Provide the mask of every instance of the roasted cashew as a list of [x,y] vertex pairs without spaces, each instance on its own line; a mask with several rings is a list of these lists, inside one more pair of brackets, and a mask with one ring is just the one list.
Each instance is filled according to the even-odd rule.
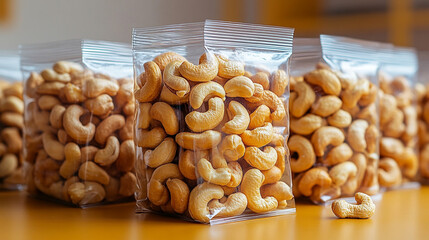
[[222,99],[223,100],[225,100],[225,91],[223,87],[219,84],[215,82],[209,81],[211,82],[200,83],[192,87],[189,97],[189,102],[192,108],[196,109],[200,108],[203,103],[214,97],[218,97]]
[[17,169],[18,165],[18,159],[15,154],[11,154],[9,153],[3,155],[1,160],[0,163],[0,178],[2,178],[8,176],[14,172]]
[[118,194],[122,196],[127,197],[133,196],[136,190],[137,186],[137,180],[135,175],[131,172],[128,172],[122,176],[121,177],[119,183],[119,187]]
[[[24,119],[22,115],[22,114],[10,112],[5,112],[1,114],[0,118],[0,122],[7,126],[20,128],[20,129],[24,128]],[[43,116],[42,117],[41,119],[34,119],[34,121],[37,125],[38,121],[40,123],[45,123],[45,120],[47,120],[46,123],[48,122],[49,118],[49,113],[45,111],[39,113]],[[47,127],[45,124],[43,127]]]
[[154,148],[160,144],[164,139],[166,137],[166,133],[162,127],[156,127],[150,130],[138,130],[136,134],[136,142],[139,147],[146,148]]
[[61,74],[51,69],[45,69],[40,73],[43,78],[47,81],[52,82],[50,81],[54,81],[66,83],[71,81],[71,78],[69,74],[67,73],[63,73]]
[[297,82],[292,90],[297,94],[296,98],[290,100],[290,111],[292,115],[293,116],[298,118],[302,116],[309,110],[316,99],[316,96],[313,90],[310,85],[303,81],[299,82]]
[[171,202],[171,206],[175,212],[180,214],[185,212],[187,210],[190,191],[188,185],[180,179],[175,178],[173,179],[168,179],[166,182],[167,187],[170,194]]
[[186,95],[190,90],[190,86],[188,81],[180,75],[179,68],[183,61],[172,61],[166,66],[163,72],[163,80],[166,86],[174,92],[178,97],[182,97]]
[[245,76],[248,77],[252,80],[252,82],[256,83],[261,84],[264,90],[269,90],[270,86],[270,83],[269,74],[265,72],[257,72],[257,73],[251,76]]
[[388,94],[382,94],[380,97],[380,101],[379,106],[380,104],[380,111],[379,109],[380,115],[379,113],[380,119],[380,126],[382,126],[392,119],[394,112],[397,108],[397,105],[396,100],[392,95]]
[[108,137],[114,134],[114,132],[124,127],[125,123],[125,121],[124,116],[117,114],[113,115],[111,115],[103,120],[97,127],[95,135],[95,139],[97,143],[101,144],[105,144],[108,139]]
[[252,130],[246,130],[240,135],[244,144],[248,146],[262,147],[270,143],[273,137],[273,128],[271,123],[265,123],[264,126],[256,128]]
[[102,94],[107,94],[110,96],[115,96],[119,89],[119,87],[117,83],[113,81],[108,80],[99,78],[92,78],[85,81],[82,89],[85,96],[89,98],[95,98],[101,95]]
[[352,88],[344,91],[342,95],[343,104],[347,107],[352,107],[356,105],[361,98],[363,96],[368,94],[369,93],[370,83],[367,79],[361,78],[363,79],[358,80],[357,84]]
[[25,85],[25,95],[29,97],[30,98],[36,98],[36,93],[37,87],[43,83],[44,81],[44,80],[41,76],[41,75],[35,72],[31,72],[29,78],[26,80]]
[[81,88],[71,83],[67,83],[62,89],[62,93],[67,103],[76,103],[83,102],[86,100],[86,96],[83,93]]
[[416,136],[418,131],[418,127],[417,112],[414,106],[408,106],[404,108],[403,109],[405,124],[405,129],[404,134],[401,138],[406,142],[407,142],[411,140]]
[[319,70],[314,70],[304,75],[304,78],[308,83],[320,86],[326,94],[329,94],[337,96],[340,94],[341,90],[341,83],[337,76],[335,74],[328,70],[324,69],[317,69]]
[[[44,95],[40,96],[37,102],[38,105],[41,110],[48,110],[48,111],[52,109],[55,105],[60,104],[60,102],[58,98],[54,96],[48,95]],[[2,107],[3,109],[3,106]]]
[[179,67],[180,74],[187,79],[191,81],[198,82],[207,82],[215,78],[218,73],[218,69],[219,63],[217,59],[213,54],[209,53],[207,57],[206,53],[200,57],[199,61],[199,65],[195,65],[185,60]]
[[176,135],[175,139],[178,144],[182,147],[186,149],[194,150],[198,149],[202,150],[206,149],[210,149],[216,146],[220,143],[221,139],[221,133],[216,131],[211,130],[207,130],[207,131],[200,133],[181,132]]
[[244,68],[244,64],[242,62],[230,60],[226,57],[221,55],[216,55],[217,58],[219,63],[219,69],[218,74],[220,77],[229,79],[238,76],[242,76],[245,72]]
[[361,109],[360,112],[357,113],[355,117],[359,119],[362,119],[367,121],[372,124],[376,124],[376,123],[378,120],[378,113],[377,109],[376,104],[371,104]]
[[[48,155],[52,158],[56,160],[63,160],[64,158],[64,147],[61,143],[57,141],[56,137],[51,133],[47,132],[44,132],[42,136],[43,145],[44,149]],[[3,135],[7,133],[6,130],[8,129],[6,129],[2,131],[2,137],[3,139]],[[10,128],[11,131],[14,128]],[[19,137],[19,133],[17,131],[18,135]]]
[[416,154],[414,149],[410,147],[405,147],[403,152],[401,156],[397,156],[395,159],[402,170],[404,176],[411,179],[414,178],[418,170],[418,163],[417,154]]
[[369,83],[369,89],[367,94],[362,95],[358,103],[361,106],[367,106],[374,103],[376,101],[378,92],[378,89],[376,85],[370,82]]
[[265,185],[261,187],[260,191],[263,198],[270,196],[275,197],[279,203],[282,201],[286,200],[290,200],[293,198],[292,189],[285,183],[281,181],[271,184]]
[[155,57],[153,60],[159,67],[161,71],[165,71],[164,70],[169,63],[174,61],[178,61],[182,62],[187,60],[186,59],[180,55],[174,52],[165,52]]
[[226,165],[231,173],[231,178],[230,182],[225,186],[229,187],[238,187],[240,184],[242,179],[243,173],[243,171],[240,164],[237,162],[231,162]]
[[353,155],[353,151],[346,142],[341,144],[332,148],[328,153],[325,159],[321,161],[328,166],[332,166],[346,161],[350,159]]
[[348,127],[351,124],[352,120],[352,116],[346,111],[342,109],[339,110],[327,118],[328,123],[332,126],[339,128],[344,128]]
[[134,136],[134,130],[133,132],[134,126],[134,116],[132,115],[133,116],[128,116],[126,119],[125,124],[123,128],[119,130],[119,137],[120,141],[132,140]]
[[[7,127],[2,130],[1,135],[0,135],[2,140],[6,145],[6,151],[9,153],[20,153],[23,145],[22,136],[17,128],[11,127]],[[43,143],[47,143],[48,145],[52,140],[54,145],[58,143],[53,135],[51,136],[49,133],[49,138],[44,140],[43,139],[47,137],[42,135],[42,139]],[[61,150],[62,146],[58,145],[59,149],[56,150],[58,151],[50,151],[49,153],[56,157],[55,160],[61,160],[56,158],[58,158],[62,157]]]
[[211,214],[212,214],[216,217],[229,217],[236,216],[242,214],[245,210],[247,206],[247,199],[245,194],[238,192],[236,193],[229,194],[228,198],[223,202],[219,201],[219,199],[214,199],[209,202],[208,205]]
[[179,156],[178,166],[180,171],[183,175],[185,177],[191,180],[195,180],[197,179],[196,174],[196,168],[197,161],[198,161],[203,158],[207,159],[209,158],[209,154],[207,150],[199,151],[194,152],[190,150],[186,150],[182,152],[181,152]]
[[95,134],[96,127],[93,123],[89,122],[85,125],[82,124],[79,119],[85,112],[84,108],[78,105],[70,105],[64,113],[63,120],[63,124],[64,128],[69,136],[76,140],[80,142],[90,142],[93,138]]
[[64,106],[60,105],[55,105],[52,109],[50,113],[49,120],[51,126],[55,128],[62,128],[63,124],[62,122],[64,113],[65,113],[66,109]]
[[365,134],[365,138],[367,146],[367,152],[370,153],[375,153],[377,149],[378,142],[379,132],[376,126],[377,125],[370,125],[366,130]]
[[151,202],[152,203],[158,206],[163,205],[167,203],[169,199],[169,193],[167,188],[164,183],[169,179],[175,179],[173,178],[183,179],[183,177],[179,170],[178,166],[172,163],[168,163],[160,166],[161,167],[156,168],[152,175],[148,184],[148,197]]
[[404,113],[399,109],[395,109],[392,115],[392,119],[385,124],[380,126],[381,130],[382,128],[383,134],[384,136],[389,137],[398,138],[402,136],[405,130],[404,117]]
[[223,189],[219,186],[205,182],[200,184],[193,189],[190,194],[189,199],[189,203],[188,210],[191,217],[195,220],[206,223],[210,222],[210,211],[208,205],[211,200],[216,199],[221,199],[224,195]]
[[59,95],[65,84],[60,82],[45,82],[37,86],[36,92],[39,94]]
[[144,160],[146,165],[152,168],[155,168],[161,165],[172,162],[176,154],[177,148],[177,146],[173,138],[168,137],[163,140],[154,150],[147,150],[144,154]]
[[319,203],[323,201],[326,201],[340,197],[342,193],[341,192],[341,188],[336,186],[332,186],[326,187],[315,186],[309,199],[315,203]]
[[316,102],[315,101],[311,108],[311,112],[322,117],[326,117],[333,114],[339,110],[341,109],[342,103],[341,99],[335,96],[329,95],[328,95],[320,97]]
[[212,165],[207,159],[203,158],[198,161],[197,165],[197,169],[198,173],[205,181],[218,185],[226,185],[230,182],[231,178],[231,174],[228,168],[220,168],[214,169]]
[[264,89],[262,85],[257,83],[254,83],[254,92],[252,96],[248,98],[246,98],[247,101],[251,103],[259,103],[261,100],[264,93]]
[[58,61],[52,67],[54,71],[60,74],[67,73],[77,72],[81,72],[83,71],[83,67],[80,64],[72,62],[66,61]]
[[[19,98],[15,96],[11,96],[4,98],[0,103],[0,111],[4,112],[8,111],[23,114],[24,110],[24,105],[23,101]],[[51,102],[44,100],[42,101],[43,102],[44,102],[41,107],[40,104],[39,104],[39,108],[40,106],[42,110],[50,110],[51,107],[52,109],[52,102]],[[52,96],[48,95],[44,95],[39,98],[38,103],[42,102],[40,100],[42,97],[50,99],[52,98],[58,101],[58,99]],[[43,105],[45,109],[42,108]]]
[[228,106],[227,112],[230,120],[224,124],[223,128],[222,126],[222,131],[228,134],[241,134],[248,128],[250,121],[250,119],[249,114],[247,110],[243,105],[236,101],[231,101]]
[[271,83],[270,90],[278,96],[280,96],[279,97],[283,95],[287,86],[289,82],[286,72],[283,70],[278,70],[272,74],[271,77]]
[[392,158],[396,160],[402,156],[405,149],[404,145],[403,144],[400,140],[394,138],[382,137],[380,141],[380,155],[384,157],[388,157]]
[[113,100],[112,99],[109,95],[105,94],[101,94],[95,98],[89,99],[84,102],[84,106],[92,113],[95,115],[100,116],[107,116],[114,108]]
[[254,212],[259,213],[267,212],[276,209],[278,205],[278,200],[274,197],[270,196],[263,198],[261,195],[260,189],[264,180],[264,176],[259,169],[250,169],[244,174],[241,186],[241,191],[246,195],[248,202],[247,207]]
[[365,151],[367,147],[367,143],[365,137],[367,128],[369,127],[367,121],[358,119],[358,120],[353,121],[351,125],[349,126],[348,131],[347,140],[353,150],[359,152],[363,152]]
[[162,102],[155,102],[157,103],[153,104],[150,110],[150,115],[151,119],[157,120],[161,122],[163,127],[164,127],[166,133],[170,135],[175,135],[179,130],[179,123],[176,115],[174,110],[171,106],[166,103]]
[[332,182],[332,181],[327,171],[324,170],[319,168],[313,168],[304,173],[298,184],[298,188],[301,194],[308,197],[308,196],[312,195],[313,191],[313,187],[318,186],[322,189],[324,189],[330,186]]
[[355,164],[354,163],[349,161],[345,161],[336,165],[329,170],[329,174],[332,180],[332,184],[335,186],[343,186],[347,181],[352,179],[356,176],[357,172],[357,168]]
[[139,106],[139,110],[137,114],[136,127],[138,128],[145,129],[149,128],[151,119],[150,114],[150,110],[152,106],[152,104],[150,103],[140,103]]
[[335,215],[339,218],[364,218],[362,219],[370,218],[375,212],[375,205],[372,201],[371,197],[363,193],[359,192],[355,194],[355,198],[357,205],[352,204],[348,203],[344,200],[335,200],[332,204],[332,210]]
[[106,185],[109,183],[110,178],[108,174],[103,168],[99,167],[96,163],[89,161],[82,163],[82,164],[79,169],[78,174],[79,178],[80,178],[87,181],[93,181]]
[[378,181],[382,187],[392,187],[398,185],[402,182],[402,174],[400,169],[396,161],[390,158],[384,158],[379,161],[378,168]]
[[[289,139],[288,146],[291,153],[291,160],[290,164],[292,172],[301,172],[306,170],[313,166],[316,160],[315,154],[311,143],[308,139],[298,135],[294,135]],[[295,158],[295,152],[298,156],[298,158]]]
[[95,162],[102,166],[107,166],[115,162],[117,159],[119,155],[120,149],[120,144],[118,139],[114,136],[109,136],[106,141],[105,146],[103,149],[99,149],[95,155],[94,159],[94,163]]
[[323,119],[315,114],[310,113],[298,118],[291,117],[290,123],[290,127],[291,131],[297,134],[304,135],[308,135],[312,133],[316,130],[322,127],[323,121]]
[[59,170],[60,175],[64,178],[67,179],[73,176],[79,168],[81,163],[81,152],[79,146],[75,143],[69,143],[64,146],[65,160],[61,165],[61,166]]
[[322,157],[325,153],[325,149],[330,145],[335,146],[337,146],[344,142],[345,137],[343,132],[339,129],[335,127],[327,126],[323,126],[314,132],[311,138],[311,141],[313,145],[316,156]]
[[252,97],[255,91],[255,86],[253,82],[248,78],[244,76],[239,76],[231,79],[226,82],[224,86],[226,96],[231,97],[237,97],[248,98]]
[[222,142],[220,143],[219,148],[220,153],[224,156],[227,161],[235,161],[244,156],[245,151],[245,147],[242,140],[240,136],[236,135],[227,135],[227,136],[223,138]]
[[131,138],[131,140],[127,140],[122,142],[120,146],[119,155],[116,161],[116,167],[119,171],[126,172],[130,171],[134,169],[134,164],[135,158],[134,160],[135,154],[135,149],[134,142]]
[[[192,112],[186,115],[185,120],[186,124],[192,131],[196,132],[200,132],[212,129],[216,127],[223,119],[225,110],[224,109],[224,103],[222,99],[218,97],[214,97],[209,100],[208,107],[209,109],[205,112],[192,111]],[[246,112],[247,113],[247,109],[244,109]]]
[[189,94],[186,95],[182,97],[178,97],[175,93],[173,93],[164,85],[162,88],[160,95],[160,100],[168,103],[172,105],[179,105],[185,103],[187,103],[189,98]]
[[244,160],[252,166],[260,170],[267,170],[273,167],[275,164],[277,160],[277,153],[274,148],[270,146],[266,146],[265,148],[264,146],[264,151],[262,151],[257,147],[247,147],[244,156]]
[[251,129],[252,129],[263,126],[266,123],[264,122],[269,122],[271,121],[271,117],[270,116],[271,112],[269,108],[265,105],[261,105],[257,107],[257,109],[253,111],[250,115],[250,122],[248,128]]
[[106,193],[102,185],[96,182],[86,181],[84,183],[78,182],[71,184],[68,189],[68,193],[70,196],[70,198],[74,204],[77,204],[82,205],[101,202],[104,198]]
[[156,63],[151,61],[152,62],[146,62],[144,65],[145,73],[144,71],[145,77],[145,82],[143,86],[135,92],[135,99],[140,102],[150,102],[156,99],[159,95],[161,91],[162,85],[162,76],[161,71],[157,64]]

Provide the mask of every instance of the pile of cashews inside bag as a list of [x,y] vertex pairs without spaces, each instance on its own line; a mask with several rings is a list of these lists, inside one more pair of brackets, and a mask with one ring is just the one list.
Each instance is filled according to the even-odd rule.
[[315,203],[324,203],[333,199],[352,197],[358,192],[373,195],[423,180],[429,176],[429,136],[429,92],[424,83],[417,83],[418,60],[414,49],[397,47],[387,44],[327,35],[312,39],[293,38],[293,29],[289,28],[207,20],[203,22],[134,29],[132,47],[126,44],[101,41],[75,40],[20,46],[21,68],[25,84],[1,85],[0,104],[1,144],[0,180],[2,188],[17,188],[25,185],[31,195],[82,207],[137,199],[137,212],[153,212],[180,217],[187,220],[213,224],[291,213],[295,213],[295,198],[308,199]]

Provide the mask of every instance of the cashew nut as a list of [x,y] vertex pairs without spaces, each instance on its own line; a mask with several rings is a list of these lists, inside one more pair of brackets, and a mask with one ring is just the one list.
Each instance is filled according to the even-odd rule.
[[[290,163],[292,172],[301,172],[306,170],[313,166],[316,160],[315,154],[311,142],[307,139],[301,136],[297,135],[293,135],[289,140],[288,144],[290,152],[291,152],[291,161]],[[298,156],[298,158],[295,157],[295,152]]]
[[135,175],[131,172],[128,172],[125,174],[120,178],[119,187],[118,193],[122,196],[128,197],[133,195],[134,194],[137,187],[137,180]]
[[339,128],[345,128],[349,126],[351,124],[352,120],[352,116],[347,111],[340,109],[332,115],[327,118],[328,123],[332,126]]
[[101,95],[102,94],[106,94],[110,96],[115,96],[119,89],[119,87],[117,83],[112,81],[100,78],[92,78],[85,81],[82,89],[85,96],[89,98],[95,98]]
[[256,213],[261,213],[271,211],[277,208],[278,202],[276,198],[271,196],[266,197],[262,198],[260,189],[264,180],[264,176],[259,169],[250,169],[244,174],[241,186],[241,191],[246,195],[248,202],[247,207],[251,210]]
[[348,160],[352,157],[353,153],[353,151],[346,142],[332,148],[328,153],[326,157],[322,162],[328,166],[331,166],[344,162]]
[[275,197],[279,203],[280,202],[286,200],[290,200],[293,198],[292,189],[285,183],[281,181],[272,184],[268,184],[261,187],[260,191],[263,198],[270,196]]
[[161,91],[162,85],[162,76],[161,71],[157,64],[156,63],[151,61],[152,62],[146,62],[144,65],[145,73],[144,71],[145,78],[144,76],[145,82],[144,84],[139,90],[135,91],[135,99],[140,102],[150,102],[156,99],[159,95]]
[[244,144],[248,146],[250,146],[261,147],[270,143],[273,137],[273,128],[271,123],[265,123],[263,127],[259,127],[252,130],[246,130],[240,135]]
[[120,146],[119,155],[116,161],[116,167],[119,171],[126,172],[130,171],[134,169],[134,164],[135,158],[134,160],[135,154],[135,149],[134,142],[131,138],[131,140],[127,140],[122,142]]
[[179,145],[184,148],[187,149],[193,150],[198,149],[202,150],[206,149],[210,149],[216,146],[220,143],[221,139],[221,133],[216,131],[211,130],[207,130],[207,131],[200,133],[181,132],[176,135],[175,139],[178,144]]
[[378,170],[378,180],[381,186],[386,187],[392,187],[398,185],[402,182],[402,174],[400,169],[396,161],[390,158],[384,158],[379,161]]
[[95,115],[100,116],[107,116],[114,108],[113,100],[112,99],[109,95],[105,94],[101,94],[95,98],[89,99],[84,102],[84,106],[92,113]]
[[172,105],[179,105],[185,103],[187,103],[189,98],[189,94],[186,95],[182,97],[178,97],[175,93],[173,93],[164,85],[162,88],[160,95],[160,100],[168,103]]
[[229,117],[230,121],[226,122],[222,128],[222,131],[228,134],[241,134],[246,130],[249,125],[250,121],[249,113],[248,113],[246,108],[243,105],[236,101],[231,101],[228,106],[227,112]]
[[[206,112],[202,112],[194,111],[186,115],[185,120],[186,123],[191,130],[195,132],[200,132],[212,129],[216,127],[222,120],[224,116],[224,103],[222,99],[218,97],[214,97],[209,100],[208,108],[209,108]],[[246,112],[247,113],[247,109],[244,109]]]
[[283,119],[286,115],[285,106],[285,102],[272,92],[268,90],[265,90],[260,97],[254,97],[255,95],[251,98],[246,98],[246,100],[252,103],[264,104],[274,111],[271,114],[271,119],[274,121],[278,121],[283,120]]
[[342,96],[343,104],[348,107],[352,107],[356,105],[361,98],[363,96],[368,94],[369,92],[370,84],[369,80],[363,78],[363,79],[358,80],[357,84],[352,88],[350,89],[345,90],[342,94]]
[[332,181],[327,171],[324,170],[319,168],[312,168],[303,174],[298,184],[298,188],[301,194],[308,197],[308,196],[312,195],[313,191],[313,187],[318,186],[323,189],[328,187],[331,185]]
[[[43,145],[44,149],[48,155],[52,158],[56,160],[63,160],[64,158],[64,146],[59,142],[58,142],[53,134],[48,132],[44,132],[42,136]],[[5,131],[8,129],[6,129],[2,131],[2,139],[4,134],[9,134]],[[10,128],[11,131],[14,128]],[[18,136],[20,136],[18,132],[17,131]]]
[[6,177],[7,176],[11,174],[17,169],[18,165],[18,159],[15,154],[4,154],[0,162],[0,178]]
[[257,109],[250,114],[250,122],[248,128],[251,129],[252,129],[263,126],[265,122],[270,122],[271,120],[270,113],[271,115],[270,109],[265,105],[261,105],[257,107]]
[[161,71],[165,71],[164,70],[169,63],[174,61],[178,61],[182,62],[186,60],[185,58],[178,54],[174,52],[165,52],[155,57],[153,60],[159,67]]
[[79,146],[75,143],[70,143],[66,144],[64,148],[65,160],[61,165],[59,172],[62,177],[66,179],[72,177],[79,168],[81,163],[81,152]]
[[116,115],[111,115],[103,120],[97,127],[95,134],[95,139],[97,143],[101,144],[105,144],[108,139],[108,137],[114,134],[114,132],[124,127],[125,123],[125,119],[123,115],[115,114]]
[[95,155],[94,159],[94,163],[95,162],[102,166],[107,166],[115,162],[118,158],[120,150],[120,144],[118,139],[114,136],[109,136],[107,139],[105,146],[103,149],[99,149]]
[[184,78],[180,76],[179,68],[183,61],[172,61],[166,66],[163,72],[163,80],[166,86],[174,92],[175,90],[175,92],[178,97],[182,97],[186,95],[190,90],[190,86],[188,81]]
[[211,200],[208,204],[208,208],[209,208],[211,213],[216,217],[229,217],[236,216],[242,214],[245,210],[247,206],[247,199],[245,194],[238,192],[237,193],[233,193],[229,195],[227,199],[223,202],[219,201],[219,199],[215,199]]
[[317,85],[320,86],[325,93],[337,96],[340,94],[341,90],[341,83],[337,76],[335,74],[328,70],[324,69],[319,69],[312,71],[304,75],[304,79],[311,84]]
[[[6,149],[8,153],[19,153],[22,149],[23,144],[22,139],[20,132],[17,128],[11,127],[7,127],[6,129],[5,127],[1,133],[1,139],[6,143],[7,149]],[[61,157],[61,150],[60,152],[61,147],[59,146],[58,152],[56,151],[50,151],[51,154],[56,157],[59,158]],[[44,141],[43,140],[43,135],[42,138],[43,143],[47,143],[48,144],[51,139],[49,138]],[[55,140],[55,139],[52,135],[52,140]],[[52,144],[57,144],[56,140],[54,143]],[[57,159],[55,160],[59,160],[61,159]]]
[[169,193],[167,188],[164,183],[169,179],[175,179],[173,178],[183,179],[183,176],[181,174],[177,165],[172,163],[161,165],[161,166],[155,169],[148,184],[148,197],[151,202],[152,203],[158,206],[163,205],[167,203],[169,199]]
[[362,219],[370,218],[375,212],[375,205],[372,201],[371,197],[363,193],[359,192],[355,194],[355,198],[357,205],[352,204],[348,203],[344,200],[335,200],[332,204],[332,210],[335,215],[339,218],[364,218]]
[[326,117],[340,110],[342,103],[341,99],[335,96],[329,95],[325,96],[323,96],[318,99],[312,106],[311,108],[311,112],[322,117]]
[[329,174],[331,178],[333,186],[343,186],[348,180],[352,179],[356,176],[357,172],[357,168],[355,164],[354,163],[349,161],[345,161],[336,165],[329,170]]
[[322,157],[325,153],[325,149],[330,145],[335,146],[337,146],[344,142],[345,137],[343,132],[339,129],[335,127],[327,126],[323,126],[314,132],[311,138],[311,141],[313,145],[316,156]]
[[195,220],[206,223],[210,221],[211,216],[210,211],[208,205],[211,200],[215,199],[219,199],[223,197],[224,193],[223,189],[219,186],[205,182],[200,184],[194,188],[191,192],[189,197],[189,201],[188,210],[191,217]]
[[166,133],[162,127],[156,127],[150,130],[145,130],[139,129],[136,134],[136,142],[139,147],[146,148],[154,148],[160,144],[164,139],[166,137]]
[[96,164],[96,163],[89,161],[82,163],[82,164],[79,169],[78,174],[79,178],[80,178],[87,181],[93,181],[106,185],[109,183],[110,178],[107,172]]
[[173,179],[168,179],[166,182],[167,187],[170,194],[171,202],[171,206],[175,212],[180,214],[185,212],[187,210],[190,191],[188,185],[180,179],[175,178]]
[[63,120],[63,124],[64,128],[69,136],[76,140],[80,142],[90,142],[93,138],[95,134],[96,127],[92,122],[88,122],[85,126],[80,122],[80,118],[85,112],[84,108],[78,105],[70,105],[64,113]]
[[266,146],[265,148],[264,146],[264,151],[262,151],[257,147],[247,147],[245,151],[244,158],[246,161],[248,163],[252,166],[260,170],[267,170],[273,167],[275,164],[277,160],[277,153],[274,148],[270,146]]
[[227,135],[226,138],[225,136],[219,146],[219,150],[223,156],[224,156],[227,161],[235,161],[244,156],[245,151],[245,147],[242,140],[240,136],[236,135]]
[[248,78],[244,76],[237,76],[227,81],[224,86],[226,96],[231,97],[239,97],[248,98],[252,97],[255,91],[255,86],[253,82]]
[[71,80],[71,78],[69,74],[67,73],[63,73],[61,74],[51,69],[45,69],[40,73],[43,78],[47,81],[51,81],[66,82],[64,83],[72,81]]
[[304,115],[310,108],[315,101],[316,100],[316,96],[314,91],[313,90],[310,85],[303,81],[301,81],[296,83],[292,89],[294,93],[298,94],[297,95],[293,100],[291,97],[290,106],[290,111],[292,115],[293,116],[298,118]]
[[206,159],[203,158],[198,161],[197,165],[197,169],[199,174],[205,181],[218,185],[225,185],[229,183],[231,179],[231,174],[228,168],[220,168],[214,169],[211,163]]
[[166,133],[170,135],[175,135],[179,130],[179,123],[177,117],[173,108],[169,105],[163,102],[155,102],[157,103],[153,104],[150,110],[150,115],[151,119],[157,120],[161,122],[163,127],[164,127]]
[[146,164],[147,165],[152,168],[155,168],[161,165],[172,162],[176,154],[177,148],[176,144],[173,138],[168,137],[163,140],[153,151],[151,150],[147,150],[144,155],[144,160]]
[[282,96],[283,95],[288,84],[289,83],[287,74],[286,73],[284,70],[278,70],[272,74],[271,77],[271,83],[270,90],[278,96]]
[[[309,113],[305,115],[300,118],[297,118],[291,117],[290,123],[290,127],[291,131],[297,134],[304,135],[308,135],[312,133],[316,130],[322,127],[323,122],[322,118],[314,114]],[[351,116],[350,119],[351,121]]]
[[251,76],[245,76],[248,77],[252,80],[252,82],[256,83],[261,84],[264,90],[268,90],[270,87],[270,83],[269,74],[265,72],[257,72],[257,73]]
[[203,158],[207,159],[209,158],[209,154],[207,150],[194,152],[190,150],[187,150],[182,152],[179,156],[178,167],[183,176],[191,180],[195,180],[197,179],[196,174],[196,168],[195,168],[197,161],[198,161]]

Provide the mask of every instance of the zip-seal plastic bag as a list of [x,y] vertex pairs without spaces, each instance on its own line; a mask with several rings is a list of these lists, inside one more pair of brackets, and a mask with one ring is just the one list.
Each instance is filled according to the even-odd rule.
[[25,170],[30,195],[51,199],[81,207],[118,201],[131,200],[136,188],[136,178],[134,172],[134,151],[133,134],[134,106],[132,72],[132,53],[130,45],[110,42],[86,40],[69,40],[56,42],[21,46],[21,67],[25,81],[24,90],[25,114],[24,148]]
[[408,184],[417,181],[417,176],[419,163],[418,156],[418,129],[417,98],[414,90],[416,86],[418,63],[416,54],[414,49],[394,47],[390,47],[380,48],[379,53],[380,69],[379,73],[380,97],[380,130],[381,134],[380,145],[379,180],[380,186],[390,189],[394,189],[398,187],[410,187],[417,184]]
[[135,76],[136,122],[135,127],[137,191],[137,212],[154,212],[177,216],[187,220],[213,224],[291,213],[296,212],[291,187],[291,175],[289,167],[289,154],[286,143],[289,132],[288,110],[289,90],[288,84],[289,60],[292,53],[293,29],[240,23],[207,20],[203,22],[137,29],[133,30],[133,51]]
[[375,57],[375,52],[379,44],[374,42],[364,41],[350,38],[321,35],[319,39],[295,39],[292,61],[290,107],[291,123],[290,121],[291,136],[288,143],[291,155],[291,170],[293,174],[293,193],[295,197],[306,197],[315,203],[325,203],[333,199],[353,196],[357,191],[372,195],[378,193],[379,187],[377,180],[378,152],[378,113],[377,90],[378,84],[377,77],[378,64]]
[[22,95],[23,89],[21,81],[22,77],[20,69],[19,55],[17,51],[0,51],[0,139],[0,189],[6,189],[10,190],[23,189],[25,185],[25,180],[23,174],[23,160],[21,152],[23,143],[22,144],[23,120],[24,104]]

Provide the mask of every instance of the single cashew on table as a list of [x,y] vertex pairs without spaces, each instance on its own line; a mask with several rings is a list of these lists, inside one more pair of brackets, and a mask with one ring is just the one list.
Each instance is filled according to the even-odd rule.
[[360,192],[355,194],[355,199],[357,203],[356,205],[348,203],[344,200],[336,200],[333,202],[331,207],[333,212],[337,217],[342,219],[346,218],[367,219],[373,216],[375,212],[376,207],[372,200],[370,196]]
[[[137,180],[141,190],[138,194],[138,203],[150,210],[189,217],[200,222],[209,223],[212,218],[232,217],[252,212],[261,213],[287,208],[289,202],[293,197],[291,187],[282,180],[289,178],[284,131],[287,133],[288,119],[286,112],[288,77],[285,71],[279,70],[270,73],[263,70],[255,72],[256,68],[218,54],[206,53],[201,56],[198,65],[194,65],[175,52],[166,52],[145,63],[142,71],[136,79],[135,90],[137,109],[135,126],[136,140],[137,173],[142,177]],[[252,69],[253,74],[247,71],[247,68]]]
[[80,206],[129,199],[134,195],[137,181],[134,170],[134,160],[135,150],[133,142],[133,129],[135,106],[133,91],[133,82],[131,78],[115,79],[103,73],[95,73],[74,62],[59,61],[55,63],[51,69],[46,69],[39,73],[32,72],[26,81],[25,91],[26,101],[25,118],[26,130],[24,142],[24,157],[29,166],[30,176],[28,190],[33,194],[44,194],[54,198]]
[[0,140],[0,188],[10,189],[14,189],[18,188],[25,183],[23,175],[23,160],[21,152],[23,144],[22,138],[24,121],[23,112],[24,114],[23,89],[22,83],[18,82],[14,83],[0,80]]
[[377,110],[377,87],[365,77],[358,78],[356,74],[345,74],[334,70],[324,64],[317,64],[315,69],[300,76],[291,77],[290,89],[291,89],[289,106],[291,122],[290,126],[291,136],[288,141],[291,157],[291,169],[293,173],[294,197],[302,196],[310,198],[313,202],[322,202],[344,196],[352,196],[358,191],[364,192],[368,194],[374,194],[378,192],[379,186],[377,177],[378,159],[378,142],[379,132],[377,126],[378,119]]

